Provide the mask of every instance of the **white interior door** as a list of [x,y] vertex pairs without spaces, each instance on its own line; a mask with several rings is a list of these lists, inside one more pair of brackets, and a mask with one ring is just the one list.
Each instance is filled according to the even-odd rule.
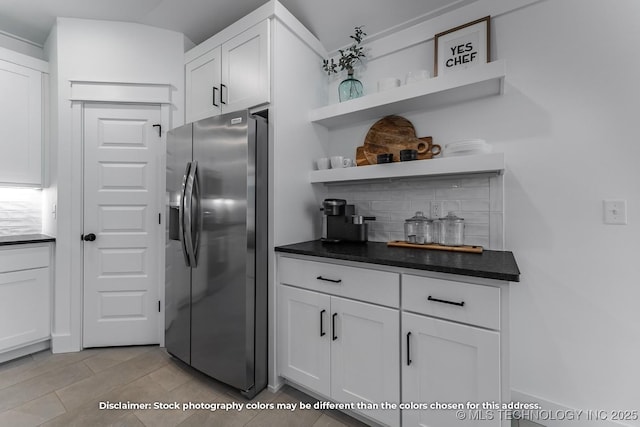
[[161,123],[161,111],[158,105],[84,104],[84,302],[83,347],[153,344],[161,342],[158,331],[159,313],[159,296],[158,274],[160,234],[162,228],[159,224],[159,173],[161,141],[158,130],[152,125]]

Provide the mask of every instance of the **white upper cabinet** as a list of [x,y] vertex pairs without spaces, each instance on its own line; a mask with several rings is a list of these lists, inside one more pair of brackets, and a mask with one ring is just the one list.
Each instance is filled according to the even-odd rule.
[[186,83],[186,122],[191,122],[223,113],[252,107],[270,102],[269,34],[270,20],[266,19],[185,64]]
[[193,61],[187,63],[185,67],[186,79],[186,121],[190,122],[217,115],[221,113],[220,102],[221,66],[220,62],[221,56],[221,48],[217,47]]
[[0,184],[24,186],[42,186],[43,170],[42,164],[43,118],[43,103],[42,99],[43,73],[37,70],[0,59]]
[[221,53],[222,73],[222,83],[221,94],[224,110],[229,111],[234,111],[251,107],[268,102],[270,93],[269,62],[269,20],[265,21],[245,31],[222,45]]

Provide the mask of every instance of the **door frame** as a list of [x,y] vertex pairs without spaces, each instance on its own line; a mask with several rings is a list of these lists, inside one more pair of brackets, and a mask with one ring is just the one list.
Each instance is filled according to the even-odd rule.
[[[53,328],[52,333],[52,349],[54,353],[79,351],[83,349],[82,337],[83,323],[83,247],[80,237],[83,233],[84,179],[84,136],[84,107],[85,103],[132,104],[154,104],[160,106],[162,131],[158,159],[158,182],[160,188],[165,188],[165,174],[166,160],[162,153],[166,153],[166,132],[173,127],[171,111],[176,107],[172,102],[171,97],[173,86],[169,84],[108,82],[100,81],[70,80],[71,126],[69,161],[63,163],[70,165],[70,175],[74,178],[66,190],[64,198],[70,201],[69,218],[65,219],[71,238],[57,240],[55,268],[55,288]],[[165,233],[164,196],[160,195],[157,208],[161,216],[159,247],[157,256],[159,261],[158,282],[158,296],[161,302],[161,311],[158,317],[158,335],[160,339],[160,346],[164,346],[164,307],[165,303],[164,286],[164,257]],[[68,331],[59,330],[57,325],[69,325]]]

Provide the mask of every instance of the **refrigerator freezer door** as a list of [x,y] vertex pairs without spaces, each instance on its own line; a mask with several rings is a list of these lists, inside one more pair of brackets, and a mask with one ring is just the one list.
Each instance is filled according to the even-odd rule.
[[192,270],[192,325],[191,366],[219,380],[242,390],[253,388],[254,373],[255,260],[255,122],[245,111],[211,118],[194,123],[194,160],[198,161],[201,233],[199,237],[199,265]]
[[186,363],[190,363],[190,345],[191,311],[190,307],[191,291],[191,269],[187,266],[183,232],[183,203],[186,180],[189,170],[188,166],[192,159],[192,124],[172,130],[167,135],[166,207],[165,218],[167,232],[165,256],[165,345],[169,353],[180,359]]

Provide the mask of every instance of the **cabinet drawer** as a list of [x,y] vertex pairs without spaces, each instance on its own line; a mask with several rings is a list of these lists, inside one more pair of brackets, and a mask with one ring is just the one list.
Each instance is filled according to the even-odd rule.
[[402,275],[402,305],[404,310],[415,312],[498,330],[500,329],[500,288],[409,275]]
[[392,307],[399,307],[399,274],[362,268],[339,265],[322,262],[303,260],[284,257],[280,257],[278,265],[278,272],[279,282],[285,284],[323,292],[331,294]]
[[35,247],[25,247],[0,250],[0,273],[12,271],[40,268],[49,266],[50,259],[49,250],[49,246],[39,246]]

